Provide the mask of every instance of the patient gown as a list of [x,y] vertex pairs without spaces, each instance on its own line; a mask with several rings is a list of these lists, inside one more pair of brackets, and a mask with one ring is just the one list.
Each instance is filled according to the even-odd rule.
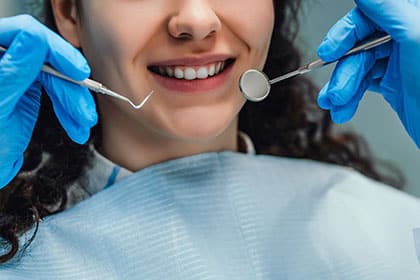
[[[241,279],[322,279],[356,280],[379,279],[420,279],[420,203],[418,199],[367,178],[350,169],[308,160],[294,159],[228,152],[195,155],[154,165],[133,174],[98,156],[81,185],[86,184],[86,197],[80,193],[73,195],[72,200],[83,200],[65,211],[45,218],[40,224],[35,240],[9,263],[0,266],[0,279],[184,279]],[[33,230],[21,237],[22,244],[32,236]],[[96,192],[88,188],[96,185]]]

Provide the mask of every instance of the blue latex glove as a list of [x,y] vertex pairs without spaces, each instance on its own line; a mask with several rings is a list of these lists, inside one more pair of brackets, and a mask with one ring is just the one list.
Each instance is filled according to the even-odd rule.
[[330,81],[320,92],[318,102],[321,108],[330,110],[332,119],[335,123],[343,123],[348,121],[352,118],[365,91],[369,89],[380,93],[397,113],[406,129],[419,148],[420,145],[420,0],[356,0],[357,7],[350,12],[331,29],[317,51],[320,58],[326,61],[332,61],[339,58],[360,41],[369,37],[374,33],[383,32],[391,35],[394,41],[384,46],[346,58],[338,63]]
[[82,80],[90,76],[90,69],[86,61],[77,49],[73,47],[63,39],[30,16],[24,16],[0,19],[0,45],[7,47],[8,51],[1,56],[0,64],[0,189],[14,178],[22,166],[23,162],[23,154],[29,144],[39,112],[42,86],[45,88],[52,102],[57,118],[71,139],[78,143],[84,143],[89,139],[90,128],[97,123],[97,118],[96,108],[93,97],[87,89],[81,87],[51,76],[41,72],[42,65],[46,62],[59,71],[76,80]]

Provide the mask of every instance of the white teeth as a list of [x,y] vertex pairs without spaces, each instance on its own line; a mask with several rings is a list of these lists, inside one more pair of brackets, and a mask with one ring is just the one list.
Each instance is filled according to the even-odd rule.
[[214,63],[204,67],[195,68],[191,67],[173,67],[169,66],[165,67],[159,66],[158,70],[161,75],[165,75],[179,79],[191,80],[200,79],[206,79],[216,75],[223,71],[226,65],[225,62],[217,62],[219,63]]
[[201,67],[197,72],[197,78],[200,79],[204,79],[208,78],[209,74],[209,72],[207,68],[205,67]]
[[209,73],[209,76],[214,76],[216,72],[216,68],[214,64],[213,64],[211,65],[210,65],[208,73]]
[[192,68],[186,68],[184,71],[184,78],[187,80],[195,80],[197,77],[197,72]]
[[179,68],[175,68],[174,72],[174,76],[178,79],[183,79],[184,77],[184,72],[183,70]]

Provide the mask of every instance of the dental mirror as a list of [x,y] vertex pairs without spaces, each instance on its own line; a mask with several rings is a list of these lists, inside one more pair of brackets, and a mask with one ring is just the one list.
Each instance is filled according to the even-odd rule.
[[239,83],[240,90],[246,99],[253,102],[259,102],[265,99],[269,94],[271,89],[271,85],[298,75],[301,75],[309,72],[315,69],[321,68],[325,66],[338,61],[353,54],[368,50],[384,44],[392,40],[391,36],[387,35],[378,39],[373,40],[356,47],[352,49],[336,61],[326,62],[320,59],[317,60],[302,66],[296,70],[271,80],[261,71],[254,69],[248,70],[242,74]]

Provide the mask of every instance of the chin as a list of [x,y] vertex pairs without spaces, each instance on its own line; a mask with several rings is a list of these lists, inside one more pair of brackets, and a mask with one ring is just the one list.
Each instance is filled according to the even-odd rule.
[[209,124],[191,125],[172,126],[170,131],[166,134],[172,138],[189,142],[206,142],[211,141],[227,132],[228,128],[231,126],[230,123],[226,123],[218,125],[214,123]]
[[219,111],[217,113],[210,111],[205,112],[201,109],[199,114],[177,114],[171,115],[170,124],[166,125],[166,129],[165,129],[167,136],[181,140],[197,142],[208,142],[224,134],[232,131],[232,129],[236,129],[237,123],[236,121],[237,117],[237,113],[235,110],[231,110],[223,112]]

